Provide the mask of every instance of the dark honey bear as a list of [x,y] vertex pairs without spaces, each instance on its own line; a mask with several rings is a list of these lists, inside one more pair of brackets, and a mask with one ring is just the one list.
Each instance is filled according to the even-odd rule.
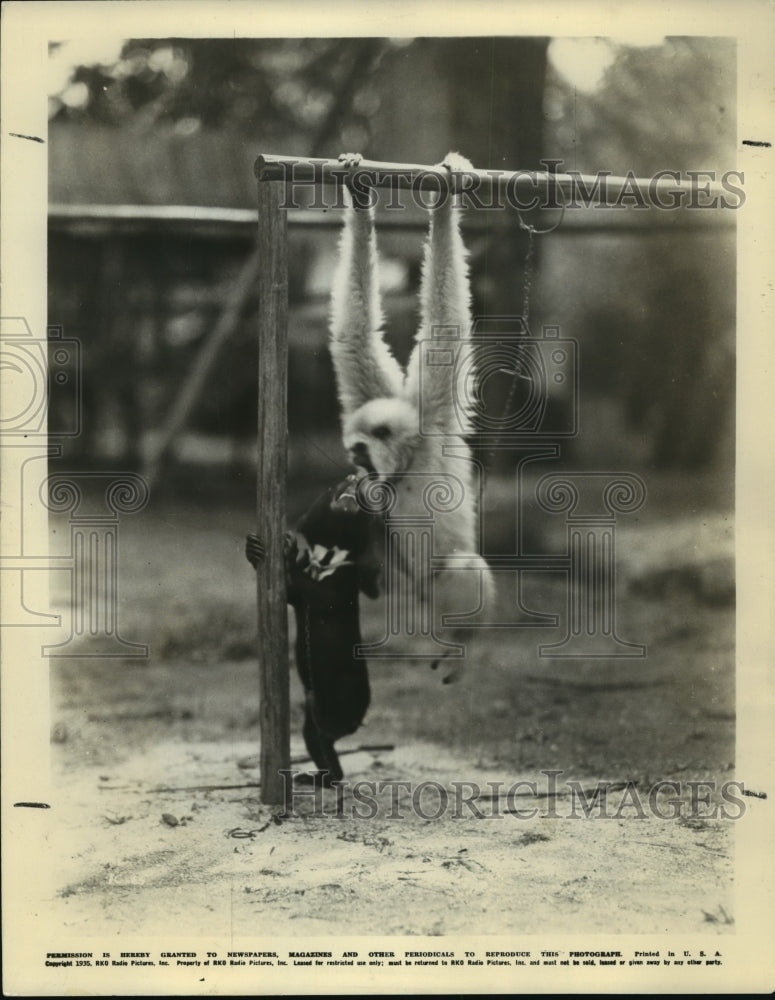
[[[352,475],[320,496],[285,539],[285,566],[288,603],[294,608],[297,628],[295,651],[297,668],[305,691],[305,716],[303,735],[307,749],[318,770],[317,775],[303,775],[297,780],[318,782],[326,788],[344,776],[334,744],[337,740],[358,730],[371,700],[366,660],[355,656],[355,647],[361,643],[359,593],[375,598],[380,592],[384,543],[380,518],[364,509],[357,496],[358,477]],[[249,534],[246,543],[246,556],[255,569],[265,552],[257,535]]]

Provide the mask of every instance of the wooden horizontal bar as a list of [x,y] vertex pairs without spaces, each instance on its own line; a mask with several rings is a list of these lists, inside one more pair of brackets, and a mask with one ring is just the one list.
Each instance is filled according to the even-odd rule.
[[[474,168],[466,171],[455,171],[455,176],[475,182],[476,190],[486,192],[495,188],[513,188],[522,192],[544,189],[567,196],[582,186],[588,191],[603,180],[609,194],[621,194],[634,184],[642,190],[648,190],[650,185],[656,185],[655,190],[662,194],[672,191],[697,192],[698,182],[690,179],[676,179],[672,177],[642,178],[626,176],[555,173],[547,171],[487,169]],[[296,157],[262,154],[255,161],[255,172],[259,181],[281,180],[320,184],[344,178],[349,171],[338,159]],[[375,161],[363,159],[355,169],[368,178],[369,187],[438,191],[438,178],[447,180],[449,173],[443,166]],[[719,184],[700,179],[703,196],[717,196],[730,193]]]

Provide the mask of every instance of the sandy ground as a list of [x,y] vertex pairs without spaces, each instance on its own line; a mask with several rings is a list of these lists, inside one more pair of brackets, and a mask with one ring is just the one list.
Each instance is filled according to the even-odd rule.
[[[416,935],[534,933],[547,927],[556,932],[702,933],[727,931],[732,921],[732,824],[723,820],[637,818],[639,810],[621,789],[608,794],[601,818],[583,819],[581,805],[567,794],[534,797],[524,785],[520,796],[507,801],[505,793],[519,777],[535,782],[536,776],[485,770],[436,747],[416,744],[393,752],[361,752],[348,759],[351,781],[384,783],[373,797],[379,815],[363,819],[374,807],[328,791],[318,800],[297,796],[294,816],[279,817],[276,810],[259,804],[256,789],[241,788],[235,759],[255,748],[251,743],[166,744],[128,758],[118,768],[90,767],[61,782],[56,807],[62,824],[51,845],[56,857],[69,859],[52,917],[76,937],[99,931],[107,936],[213,933],[243,936],[411,934]],[[481,819],[465,806],[449,784],[464,775],[488,793],[500,789],[504,798],[476,803]],[[444,804],[437,787],[448,788],[447,809],[436,819]],[[539,793],[547,789],[547,778],[540,776]],[[411,790],[398,787],[397,781],[411,782]]]
[[[620,533],[620,635],[648,643],[649,655],[636,662],[538,659],[535,647],[557,633],[501,633],[489,639],[461,683],[443,687],[436,673],[407,662],[371,666],[372,702],[364,727],[340,747],[391,746],[344,757],[348,782],[382,782],[372,814],[346,790],[338,817],[336,794],[296,798],[288,815],[260,803],[257,769],[243,766],[259,749],[252,579],[242,554],[243,511],[219,517],[192,509],[144,513],[122,534],[122,630],[127,639],[151,640],[149,661],[53,660],[52,736],[56,824],[48,841],[56,873],[50,917],[76,940],[90,934],[229,933],[256,936],[323,934],[447,935],[521,932],[724,933],[734,929],[733,870],[734,823],[704,806],[692,809],[686,781],[734,779],[734,608],[731,519],[719,511],[634,524]],[[683,783],[678,818],[660,820],[648,808],[649,789],[667,779]],[[611,782],[603,817],[580,818],[566,780],[590,794],[598,782]],[[535,581],[534,604],[562,610],[564,592],[555,579]],[[481,817],[456,801],[455,782],[474,782],[488,798],[477,801]],[[300,739],[300,686],[292,679],[294,754],[304,757]],[[366,606],[365,634],[379,635],[380,607]],[[510,800],[503,794],[519,780],[537,783]],[[547,795],[547,769],[560,770],[556,795]],[[631,803],[636,791],[646,815]],[[529,819],[513,810],[537,810]]]

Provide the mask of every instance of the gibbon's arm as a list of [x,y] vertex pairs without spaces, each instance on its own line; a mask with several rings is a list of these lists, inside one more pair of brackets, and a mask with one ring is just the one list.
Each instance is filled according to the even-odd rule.
[[[434,345],[439,351],[452,350],[454,359],[470,336],[472,321],[467,253],[460,230],[460,210],[450,182],[449,191],[438,206],[430,209],[429,231],[425,249],[420,292],[421,315],[416,344],[409,363],[406,390],[408,398],[422,407],[424,428],[434,424],[441,432],[461,434],[468,430],[468,417],[454,408],[454,364],[430,364],[423,358],[422,384],[420,385],[420,356]],[[449,154],[443,165],[450,169],[470,170],[471,164],[456,154]],[[442,332],[433,330],[439,327],[449,328]]]
[[383,320],[379,294],[378,263],[373,209],[355,208],[347,191],[349,202],[339,252],[339,260],[333,282],[331,306],[331,337],[330,346],[343,416],[347,416],[369,400],[398,395],[402,391],[404,378],[402,370],[383,339],[381,331]]

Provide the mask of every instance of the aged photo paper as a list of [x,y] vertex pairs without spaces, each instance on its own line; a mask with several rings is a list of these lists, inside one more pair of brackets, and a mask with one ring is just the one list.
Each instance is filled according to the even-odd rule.
[[[462,993],[765,993],[774,987],[774,11],[767,2],[10,2],[3,4],[0,291],[0,651],[2,656],[3,991],[9,996]],[[375,202],[387,342],[402,366],[412,353],[421,297],[433,328],[417,334],[415,409],[406,390],[364,391],[370,425],[339,422],[345,376],[367,380],[363,343],[334,371],[327,346],[333,276],[344,218],[368,231],[357,205],[357,171]],[[290,707],[278,696],[273,727],[290,724],[291,770],[330,760],[335,738],[345,777],[328,788],[305,775],[283,785],[288,802],[261,787],[267,709],[257,663],[286,636],[265,621],[284,621],[283,565],[289,574]],[[383,568],[359,562],[354,541],[316,536],[308,511],[335,483],[331,511],[380,486]],[[268,498],[285,498],[278,449],[255,462],[268,426],[282,439],[283,348],[288,342],[287,522],[297,533],[257,538]],[[351,256],[351,283],[332,312],[354,322],[367,297],[369,236]],[[381,479],[380,458],[405,431],[414,457],[423,447],[449,464],[392,468]],[[454,614],[425,631],[408,596],[426,566],[431,605]],[[314,619],[319,595],[357,572],[354,604]],[[443,186],[463,200],[462,235],[444,241]],[[281,227],[256,243],[259,197],[267,217],[287,210],[288,245]],[[256,575],[271,560],[282,582],[260,601],[256,644]],[[472,299],[471,331],[452,330],[447,299]],[[322,661],[331,712],[346,716],[333,738],[320,718]],[[281,306],[266,335],[267,302],[288,289],[287,339]],[[398,516],[414,485],[423,495],[421,514]],[[478,530],[475,555],[443,535]],[[455,280],[422,260],[426,238]],[[454,401],[432,395],[442,369]]]

